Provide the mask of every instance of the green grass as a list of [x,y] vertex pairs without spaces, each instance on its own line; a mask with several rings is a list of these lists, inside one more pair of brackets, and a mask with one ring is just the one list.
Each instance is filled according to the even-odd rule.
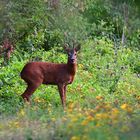
[[113,43],[109,40],[100,39],[95,41],[88,41],[82,45],[82,49],[78,56],[78,69],[74,83],[68,86],[67,93],[67,107],[65,111],[62,108],[58,91],[56,86],[49,86],[41,85],[33,95],[31,105],[24,104],[20,96],[24,91],[27,85],[21,79],[19,75],[24,65],[28,60],[37,56],[42,58],[44,61],[59,62],[66,62],[66,55],[59,51],[55,50],[51,50],[47,52],[42,51],[34,52],[29,58],[29,53],[20,58],[18,57],[18,53],[13,54],[10,64],[4,67],[1,67],[0,76],[0,140],[23,140],[62,140],[114,140],[138,140],[140,136],[139,132],[140,128],[139,124],[140,120],[140,80],[137,75],[137,73],[133,68],[137,66],[138,68],[138,60],[139,52],[133,51],[127,48],[119,49],[116,57],[114,53]]

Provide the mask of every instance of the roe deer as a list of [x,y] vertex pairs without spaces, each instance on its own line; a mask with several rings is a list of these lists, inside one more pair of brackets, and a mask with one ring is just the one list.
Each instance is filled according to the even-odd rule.
[[26,64],[21,72],[21,78],[27,83],[27,87],[24,93],[21,95],[22,97],[25,101],[29,101],[29,99],[30,97],[41,84],[44,84],[49,85],[47,84],[53,85],[57,85],[61,99],[61,100],[63,107],[65,107],[66,101],[66,87],[67,85],[72,83],[73,82],[76,71],[77,65],[77,58],[76,56],[77,52],[80,48],[80,44],[79,43],[76,47],[71,49],[67,47],[67,45],[64,46],[64,48],[68,55],[68,60],[66,64],[62,64],[45,62],[30,62]]

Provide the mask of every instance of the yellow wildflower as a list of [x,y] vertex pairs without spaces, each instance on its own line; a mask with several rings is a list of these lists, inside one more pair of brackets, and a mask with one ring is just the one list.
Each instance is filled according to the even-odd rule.
[[72,118],[74,115],[75,114],[68,113],[67,116],[68,118]]
[[121,107],[121,109],[125,110],[128,106],[128,104],[122,104]]
[[110,118],[111,117],[113,119],[117,119],[117,118],[119,114],[119,110],[117,108],[113,108],[111,114]]
[[119,115],[120,112],[119,111],[117,108],[112,108],[112,110],[110,115],[111,121],[112,119],[112,124],[114,124],[118,123]]
[[24,109],[22,109],[18,112],[18,116],[22,116],[21,117],[25,116],[25,112]]
[[34,97],[34,102],[40,103],[41,101],[42,100],[38,97],[36,97],[35,99]]
[[18,128],[20,127],[20,123],[19,122],[15,122],[14,125],[17,129]]
[[107,110],[111,110],[112,106],[108,103],[109,104],[106,104],[102,107]]
[[81,122],[81,125],[86,126],[89,122],[94,120],[94,118],[90,115],[88,116],[87,117],[87,118]]
[[136,99],[140,101],[140,96],[135,97],[138,98]]
[[73,109],[75,105],[74,104],[73,102],[69,104],[68,107],[69,109]]
[[17,121],[13,121],[9,122],[8,126],[9,124],[9,127],[19,128],[20,127],[20,123]]
[[95,119],[90,115],[87,117],[87,120],[91,121]]
[[90,109],[90,114],[95,114],[97,112],[96,108],[94,109]]
[[85,126],[90,122],[86,119],[82,121],[81,125]]
[[48,108],[48,112],[51,113],[52,111],[52,110],[49,106]]
[[50,119],[54,122],[57,120],[54,118]]
[[102,124],[98,123],[97,122],[96,127],[100,127],[101,125]]
[[97,113],[95,116],[96,119],[99,120],[105,119],[109,118],[109,114],[105,113]]
[[78,67],[82,69],[83,69],[84,66],[82,64],[78,64]]
[[87,110],[83,113],[87,116],[88,116],[90,112]]
[[45,102],[45,100],[41,98],[37,97],[35,99],[34,97],[34,102],[38,103]]
[[70,120],[73,122],[75,122],[79,119],[75,117]]
[[101,100],[105,97],[101,96],[96,96],[97,101],[98,100]]
[[132,108],[130,105],[126,104],[122,104],[121,107],[121,109],[126,111],[130,113],[131,113],[133,109]]
[[101,113],[97,113],[95,116],[96,119],[102,119],[102,114]]
[[82,113],[78,113],[77,116],[78,118],[79,116],[79,118],[83,116]]
[[88,140],[88,137],[85,135],[83,135],[82,138],[82,140]]
[[47,106],[52,107],[52,104],[50,103],[47,104],[49,105]]
[[119,114],[119,110],[116,108],[112,108],[112,113],[115,114]]
[[69,140],[80,140],[80,137],[76,136],[74,136]]
[[73,126],[73,124],[68,124],[68,128],[70,128],[70,130]]
[[23,110],[22,108],[20,112],[21,116],[24,116],[25,114],[24,108]]
[[68,111],[69,113],[73,112],[73,109],[69,108]]

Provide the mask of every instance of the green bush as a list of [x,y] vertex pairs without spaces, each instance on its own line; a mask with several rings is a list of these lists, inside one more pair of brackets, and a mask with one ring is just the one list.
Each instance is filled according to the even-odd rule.
[[[5,16],[11,17],[10,23],[7,29],[12,29],[9,35],[13,40],[15,48],[6,66],[0,65],[0,139],[14,140],[21,139],[39,139],[43,140],[47,139],[52,140],[56,139],[77,140],[89,140],[93,139],[100,140],[104,139],[107,140],[113,139],[115,140],[134,139],[138,140],[140,136],[139,133],[140,129],[139,125],[140,119],[140,83],[140,67],[139,58],[140,54],[139,49],[139,34],[138,23],[139,19],[135,8],[132,1],[132,5],[124,0],[117,1],[89,0],[84,1],[74,0],[52,1],[58,2],[56,6],[49,0],[44,2],[43,0],[22,1],[13,0],[0,2],[0,14],[3,20]],[[81,49],[78,55],[77,71],[74,82],[67,87],[67,108],[63,111],[57,86],[49,85],[41,85],[31,97],[31,104],[24,103],[20,95],[25,91],[27,85],[20,77],[20,73],[25,64],[30,61],[42,61],[60,63],[67,63],[67,56],[64,52],[63,47],[64,43],[69,43],[72,48],[73,42],[77,42],[81,43]],[[2,38],[7,24],[3,24],[5,20],[0,23],[1,34],[0,42],[4,42]],[[125,17],[123,14],[124,6],[131,14]],[[0,63],[4,62],[1,55]],[[128,24],[125,22],[128,16]],[[25,17],[22,18],[22,13]]]

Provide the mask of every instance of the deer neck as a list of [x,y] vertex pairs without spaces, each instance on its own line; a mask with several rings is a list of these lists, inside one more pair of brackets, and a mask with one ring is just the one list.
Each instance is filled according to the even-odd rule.
[[77,63],[71,63],[69,60],[67,63],[67,66],[69,74],[75,75],[77,66]]

